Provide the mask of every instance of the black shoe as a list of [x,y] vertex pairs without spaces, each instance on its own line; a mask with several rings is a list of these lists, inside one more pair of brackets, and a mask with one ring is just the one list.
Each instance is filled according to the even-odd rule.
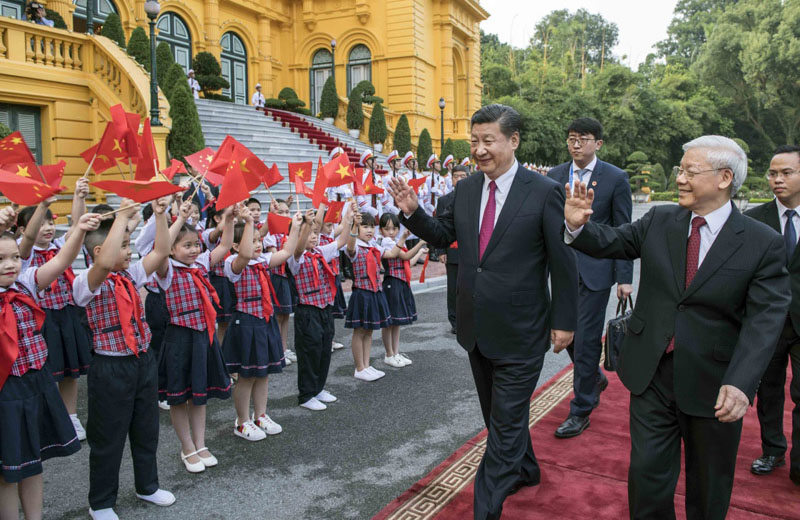
[[790,472],[790,479],[795,485],[800,486],[800,472]]
[[457,331],[455,327],[451,327],[450,332],[452,334],[457,334]]
[[560,438],[567,438],[574,437],[581,434],[589,426],[590,422],[589,417],[581,417],[570,415],[557,429],[555,432],[555,437]]
[[512,488],[510,489],[508,494],[509,496],[515,494],[519,491],[524,487],[530,487],[534,486],[539,485],[540,481],[538,478],[537,480],[533,481],[520,480],[516,482]]
[[598,395],[607,389],[609,382],[607,377],[603,376],[602,379],[597,381]]
[[767,456],[765,455],[755,460],[751,466],[751,473],[758,475],[764,475],[769,474],[776,468],[785,465],[785,458],[783,455],[777,456]]

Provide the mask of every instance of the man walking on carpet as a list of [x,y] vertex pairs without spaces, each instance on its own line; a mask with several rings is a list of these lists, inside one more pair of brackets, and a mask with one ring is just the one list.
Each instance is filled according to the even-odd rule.
[[[389,180],[396,206],[403,212],[402,224],[434,247],[443,248],[458,240],[459,256],[456,308],[457,340],[467,350],[488,434],[486,451],[477,471],[474,488],[474,519],[499,519],[505,498],[522,487],[540,483],[540,470],[534,454],[529,431],[529,404],[551,341],[561,350],[571,343],[577,320],[577,275],[575,253],[562,240],[564,191],[559,183],[521,167],[514,155],[520,143],[521,117],[513,108],[501,105],[489,105],[476,112],[471,118],[471,154],[481,171],[457,183],[453,202],[434,218],[425,214],[414,191],[401,179]],[[552,303],[548,287],[548,271],[552,288]]]
[[618,375],[631,394],[630,405],[631,450],[628,483],[630,517],[636,519],[675,519],[674,494],[681,467],[681,441],[685,450],[686,482],[686,515],[688,519],[725,519],[729,507],[742,421],[772,355],[785,322],[791,297],[786,267],[786,252],[782,237],[766,225],[741,215],[731,201],[747,174],[747,159],[743,150],[729,138],[705,135],[686,144],[678,173],[679,205],[656,206],[636,222],[613,228],[590,220],[594,192],[583,183],[567,191],[564,240],[576,249],[594,257],[632,260],[641,258],[641,279],[637,300],[620,354]]

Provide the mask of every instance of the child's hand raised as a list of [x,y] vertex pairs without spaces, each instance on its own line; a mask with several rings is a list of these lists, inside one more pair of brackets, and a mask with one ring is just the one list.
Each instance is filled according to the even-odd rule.
[[151,203],[153,209],[153,213],[157,215],[161,215],[165,213],[172,201],[172,195],[167,195],[156,200]]
[[299,229],[299,226],[303,224],[304,220],[304,216],[300,211],[296,212],[292,219],[292,229],[294,230],[295,228]]
[[234,213],[238,213],[239,218],[241,218],[244,222],[248,224],[253,224],[254,220],[252,212],[245,206],[243,202],[238,203],[235,208]]
[[187,199],[187,200],[182,202],[179,208],[179,216],[184,222],[188,220],[192,212],[192,204],[191,200]]
[[86,232],[91,231],[98,229],[102,219],[100,214],[94,213],[87,213],[82,215],[78,222],[78,229]]
[[305,219],[308,223],[313,222],[314,218],[315,218],[316,210],[312,208],[306,211],[305,215]]
[[406,240],[410,236],[410,232],[407,228],[401,235],[401,240]]
[[4,231],[13,225],[16,219],[16,212],[13,206],[8,206],[0,210],[0,229]]
[[235,217],[236,206],[228,206],[223,210],[223,214],[222,216],[223,222],[228,223],[232,222]]
[[88,178],[81,177],[76,181],[75,190],[75,196],[80,199],[85,199],[89,192],[89,185]]
[[120,202],[119,210],[117,210],[118,216],[128,219],[132,218],[137,212],[140,204],[134,202],[134,201],[126,198],[122,198]]
[[57,201],[57,197],[56,196],[52,196],[40,202],[40,204],[44,205],[45,207],[49,207],[49,206]]

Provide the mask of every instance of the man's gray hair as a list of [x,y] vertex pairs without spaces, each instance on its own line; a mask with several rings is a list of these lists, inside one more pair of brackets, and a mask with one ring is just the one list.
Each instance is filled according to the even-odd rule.
[[708,150],[707,155],[707,159],[713,168],[718,169],[730,169],[733,174],[733,179],[731,187],[731,198],[735,195],[741,187],[746,178],[748,169],[747,156],[743,149],[733,140],[724,136],[710,135],[706,135],[695,139],[683,145],[684,152],[697,148],[703,148]]

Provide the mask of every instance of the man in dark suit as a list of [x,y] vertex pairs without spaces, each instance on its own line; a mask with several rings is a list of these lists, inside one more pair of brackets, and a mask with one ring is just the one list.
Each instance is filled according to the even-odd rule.
[[[451,326],[451,333],[456,334],[456,286],[459,258],[458,244],[455,242],[449,246],[437,250],[438,258],[441,263],[445,264],[447,280],[447,308],[448,320]],[[451,192],[440,198],[437,204],[436,214],[438,215],[446,212],[448,207],[452,205],[455,198],[455,191]],[[453,187],[454,189],[458,182],[466,178],[468,174],[468,168],[461,166],[457,166],[451,171]]]
[[791,280],[792,302],[773,356],[763,376],[757,395],[757,408],[762,440],[762,456],[752,463],[751,470],[754,474],[763,475],[771,473],[774,468],[785,464],[785,455],[787,443],[783,430],[786,370],[791,360],[792,378],[790,386],[790,395],[794,405],[792,416],[792,448],[790,456],[790,478],[796,485],[800,485],[800,254],[797,242],[800,231],[800,146],[788,145],[779,147],[772,158],[767,175],[770,187],[776,196],[775,200],[745,212],[748,216],[764,223],[783,235],[787,253],[786,261]]
[[591,221],[593,192],[584,184],[567,192],[565,241],[584,253],[603,258],[641,259],[641,279],[636,303],[620,353],[618,375],[631,393],[630,410],[631,458],[628,479],[629,503],[631,519],[674,519],[674,493],[681,467],[681,440],[685,449],[686,481],[686,514],[688,519],[724,519],[729,505],[742,421],[772,355],[789,308],[790,293],[783,240],[772,228],[740,214],[730,200],[746,178],[747,156],[733,140],[718,136],[704,136],[686,144],[678,173],[679,205],[659,205],[639,220],[616,228]]
[[[397,207],[401,209],[405,226],[435,247],[444,247],[458,240],[459,262],[456,306],[458,343],[467,350],[488,434],[486,451],[476,474],[474,494],[474,515],[476,519],[499,518],[505,498],[522,486],[537,485],[540,480],[540,470],[533,451],[529,431],[529,406],[550,341],[561,350],[571,342],[577,319],[577,273],[574,253],[562,240],[564,191],[558,183],[521,167],[514,154],[520,142],[521,117],[514,109],[502,105],[489,105],[477,111],[471,119],[471,153],[482,173],[465,178],[456,186],[453,204],[434,218],[428,217],[420,207],[415,192],[402,181],[393,180],[391,186]],[[548,271],[552,288],[552,303],[548,287]]]
[[[602,349],[602,336],[605,323],[605,313],[612,285],[617,284],[617,298],[626,300],[632,293],[633,262],[626,260],[599,259],[577,252],[579,279],[578,325],[573,343],[567,350],[574,364],[574,376],[573,380],[574,396],[570,404],[569,417],[555,430],[555,436],[561,438],[574,437],[583,432],[590,424],[589,415],[599,403],[600,394],[609,383],[599,366]],[[576,179],[592,187],[594,195],[592,222],[615,226],[631,222],[632,204],[631,191],[627,173],[613,165],[599,160],[596,155],[603,145],[603,128],[599,121],[591,118],[580,118],[573,121],[567,129],[567,145],[573,161],[559,165],[550,170],[547,176],[564,185]]]

